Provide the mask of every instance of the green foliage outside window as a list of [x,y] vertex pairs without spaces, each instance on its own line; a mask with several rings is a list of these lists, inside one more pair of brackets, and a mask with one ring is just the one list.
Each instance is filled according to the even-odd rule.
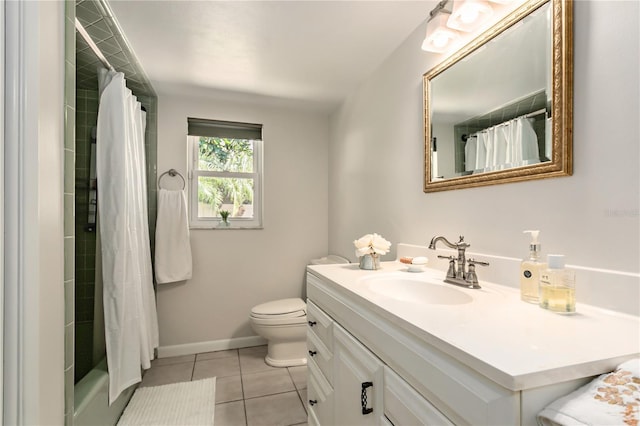
[[[199,157],[198,168],[202,170],[224,172],[253,173],[253,142],[249,140],[208,137],[199,137]],[[208,204],[214,207],[216,216],[222,204],[233,204],[232,216],[241,216],[243,204],[253,204],[253,179],[236,177],[200,177],[198,188],[198,198],[199,202]]]

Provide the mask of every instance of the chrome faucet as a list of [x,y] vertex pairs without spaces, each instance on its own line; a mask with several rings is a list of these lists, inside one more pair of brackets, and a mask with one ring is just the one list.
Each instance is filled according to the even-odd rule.
[[[460,236],[458,243],[452,243],[442,236],[434,236],[429,245],[429,249],[435,250],[438,242],[441,242],[450,248],[457,250],[458,254],[457,259],[453,256],[444,256],[438,255],[438,258],[449,259],[449,267],[444,281],[448,283],[473,288],[480,288],[475,270],[475,265],[488,266],[490,263],[478,261],[471,259],[467,260],[465,252],[470,245],[464,241],[464,236]],[[465,267],[468,263],[468,268]]]

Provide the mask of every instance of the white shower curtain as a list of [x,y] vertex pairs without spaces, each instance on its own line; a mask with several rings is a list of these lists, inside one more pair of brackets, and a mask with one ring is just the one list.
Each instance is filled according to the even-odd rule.
[[469,137],[465,146],[465,171],[480,170],[486,171],[498,170],[506,166],[513,167],[539,162],[539,153],[537,136],[529,119],[525,117],[519,117],[483,130]]
[[96,165],[98,188],[99,229],[101,241],[106,349],[109,374],[109,400],[111,404],[123,390],[141,380],[141,368],[148,369],[159,341],[155,297],[153,287],[147,207],[147,187],[145,174],[144,135],[145,117],[140,104],[125,85],[124,74],[110,71],[101,75],[101,93],[97,127],[97,148]]

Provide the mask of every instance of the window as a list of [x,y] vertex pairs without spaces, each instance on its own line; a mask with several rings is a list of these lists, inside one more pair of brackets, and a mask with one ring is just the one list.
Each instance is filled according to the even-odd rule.
[[[188,118],[188,140],[190,156],[190,210],[191,228],[260,228],[262,224],[261,218],[262,208],[262,125],[211,120]],[[222,213],[228,211],[228,226],[222,223]]]

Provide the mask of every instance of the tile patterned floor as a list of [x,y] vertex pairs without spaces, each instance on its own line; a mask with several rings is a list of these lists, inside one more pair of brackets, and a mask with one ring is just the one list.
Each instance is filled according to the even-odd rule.
[[217,376],[216,392],[215,426],[279,426],[306,425],[307,418],[306,405],[306,366],[299,367],[279,368],[271,367],[264,362],[266,346],[252,347],[153,360],[151,368],[144,375],[141,386],[156,386]]

